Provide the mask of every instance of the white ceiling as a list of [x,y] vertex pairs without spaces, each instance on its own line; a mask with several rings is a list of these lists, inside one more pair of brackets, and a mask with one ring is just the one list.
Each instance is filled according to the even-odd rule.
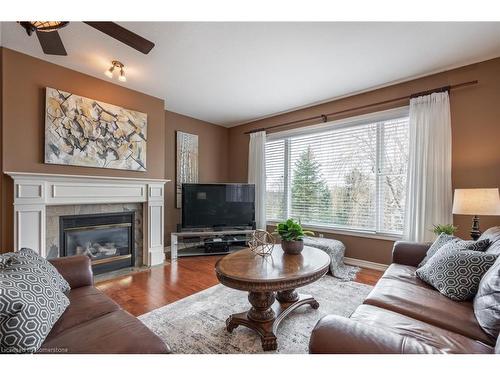
[[125,63],[128,80],[124,85],[114,78],[113,82],[164,99],[168,110],[183,114],[227,127],[372,88],[500,56],[500,23],[288,23],[120,22],[121,25],[153,41],[156,45],[149,55],[144,55],[99,32],[80,22],[72,22],[59,32],[68,52],[68,57],[43,55],[36,36],[28,37],[22,28],[14,22],[3,22],[1,36],[3,46],[106,80],[104,73],[113,58]]

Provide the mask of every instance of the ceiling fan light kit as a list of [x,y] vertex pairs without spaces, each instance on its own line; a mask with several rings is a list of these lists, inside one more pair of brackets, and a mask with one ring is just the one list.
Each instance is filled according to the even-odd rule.
[[68,25],[70,21],[23,21],[18,23],[26,29],[27,35],[31,35],[33,31],[40,32],[52,32],[57,30]]

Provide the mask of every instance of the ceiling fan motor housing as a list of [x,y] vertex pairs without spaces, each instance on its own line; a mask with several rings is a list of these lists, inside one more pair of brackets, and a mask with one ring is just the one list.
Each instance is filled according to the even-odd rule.
[[47,32],[52,32],[57,30],[68,25],[70,21],[21,21],[20,24],[25,28],[28,35],[31,35],[34,31]]

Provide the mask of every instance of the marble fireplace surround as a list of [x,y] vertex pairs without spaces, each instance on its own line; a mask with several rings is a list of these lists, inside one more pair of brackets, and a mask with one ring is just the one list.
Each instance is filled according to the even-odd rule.
[[92,208],[104,213],[108,204],[109,212],[115,212],[120,205],[126,210],[127,204],[138,203],[142,204],[142,231],[143,235],[142,254],[142,264],[150,266],[164,263],[164,185],[171,180],[70,175],[17,172],[6,172],[14,181],[14,245],[16,250],[26,246],[37,251],[43,256],[48,257],[50,249],[47,245],[47,210],[51,218],[58,208],[49,206],[68,206]]

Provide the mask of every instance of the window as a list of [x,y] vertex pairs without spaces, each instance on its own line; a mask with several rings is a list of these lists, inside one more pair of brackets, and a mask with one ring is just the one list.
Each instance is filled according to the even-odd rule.
[[333,122],[313,129],[270,135],[266,145],[266,212],[268,221],[279,221],[289,217],[299,220],[305,225],[388,234],[401,234],[403,230],[406,177],[408,158],[408,110],[404,108],[362,117]]

